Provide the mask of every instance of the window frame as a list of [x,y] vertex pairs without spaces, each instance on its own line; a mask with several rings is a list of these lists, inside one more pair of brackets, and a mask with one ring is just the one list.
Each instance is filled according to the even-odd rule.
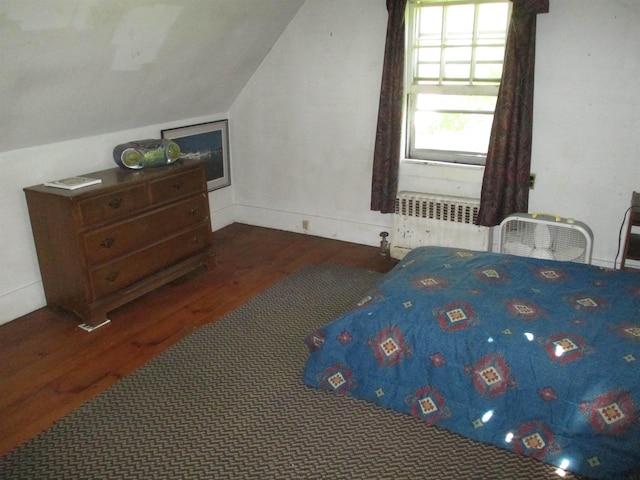
[[[445,7],[456,5],[479,4],[500,3],[508,3],[508,12],[504,43],[506,45],[509,23],[512,11],[512,3],[507,0],[409,0],[407,5],[406,22],[408,26],[406,36],[405,71],[405,159],[409,161],[432,161],[465,165],[484,166],[486,159],[486,153],[449,150],[423,149],[415,148],[415,124],[414,120],[417,109],[417,95],[435,93],[442,95],[477,95],[497,97],[500,85],[500,80],[495,84],[474,84],[475,49],[478,45],[476,41],[477,25],[477,9],[474,15],[474,35],[471,43],[472,51],[469,78],[464,80],[467,84],[443,85],[443,76],[442,55],[441,62],[439,84],[419,84],[419,76],[413,74],[418,64],[418,53],[416,32],[418,9],[422,6],[441,6]],[[487,111],[464,110],[458,113],[480,114],[487,115]],[[446,113],[456,113],[456,110],[441,110]],[[493,119],[495,111],[490,114]]]

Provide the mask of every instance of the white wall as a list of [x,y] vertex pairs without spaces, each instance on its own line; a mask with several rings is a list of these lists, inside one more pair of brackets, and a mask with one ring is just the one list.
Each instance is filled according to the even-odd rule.
[[[379,231],[390,228],[390,216],[369,212],[369,195],[377,103],[386,21],[384,0],[307,0],[234,104],[231,111],[238,220],[300,232],[302,219],[311,219],[310,233],[373,245],[377,244]],[[530,211],[554,213],[586,222],[594,230],[594,264],[612,265],[618,246],[618,232],[633,189],[640,190],[640,118],[638,80],[640,76],[640,36],[636,27],[640,22],[640,1],[551,0],[550,13],[538,16],[538,32],[532,165],[538,181],[530,196]],[[401,167],[400,189],[426,191],[479,198],[483,171],[474,167],[446,167],[406,162]]]
[[640,191],[640,36],[640,2],[633,0],[602,1],[596,0],[551,0],[550,13],[538,17],[532,171],[537,173],[536,188],[530,193],[530,211],[556,213],[581,220],[590,225],[594,233],[594,262],[611,265],[616,255],[620,226],[634,190]]
[[242,222],[302,232],[302,219],[309,220],[309,234],[371,244],[380,241],[379,233],[388,227],[384,216],[369,210],[372,161],[387,16],[384,1],[360,0],[307,0],[236,101],[230,112],[235,183],[236,218]]

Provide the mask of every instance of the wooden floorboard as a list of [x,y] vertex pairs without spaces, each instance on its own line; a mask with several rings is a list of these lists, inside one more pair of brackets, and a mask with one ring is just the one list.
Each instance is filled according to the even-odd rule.
[[201,326],[219,319],[278,281],[303,266],[331,262],[381,272],[390,270],[395,262],[381,255],[378,248],[300,234],[238,224],[234,224],[213,233],[217,264],[207,270],[197,270],[110,313],[111,323],[91,333],[85,332],[77,327],[79,320],[69,313],[42,308],[0,327],[0,455],[4,454],[43,430]]

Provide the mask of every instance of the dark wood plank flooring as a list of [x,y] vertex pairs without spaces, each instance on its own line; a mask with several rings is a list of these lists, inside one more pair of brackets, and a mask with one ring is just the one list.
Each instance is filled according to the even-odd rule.
[[49,427],[53,423],[139,367],[194,330],[225,315],[274,283],[305,265],[332,262],[382,272],[388,271],[395,262],[381,255],[378,248],[240,224],[234,224],[214,232],[216,267],[194,272],[112,312],[110,316],[111,323],[89,334],[78,328],[79,320],[70,314],[43,308],[0,327],[0,456]]

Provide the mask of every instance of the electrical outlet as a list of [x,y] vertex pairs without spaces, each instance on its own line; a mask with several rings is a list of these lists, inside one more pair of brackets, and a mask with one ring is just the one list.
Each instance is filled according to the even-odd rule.
[[531,190],[534,189],[535,185],[536,175],[535,173],[531,173],[529,177],[529,187]]
[[310,230],[309,229],[310,224],[309,220],[303,220],[302,223],[302,229],[306,231]]

